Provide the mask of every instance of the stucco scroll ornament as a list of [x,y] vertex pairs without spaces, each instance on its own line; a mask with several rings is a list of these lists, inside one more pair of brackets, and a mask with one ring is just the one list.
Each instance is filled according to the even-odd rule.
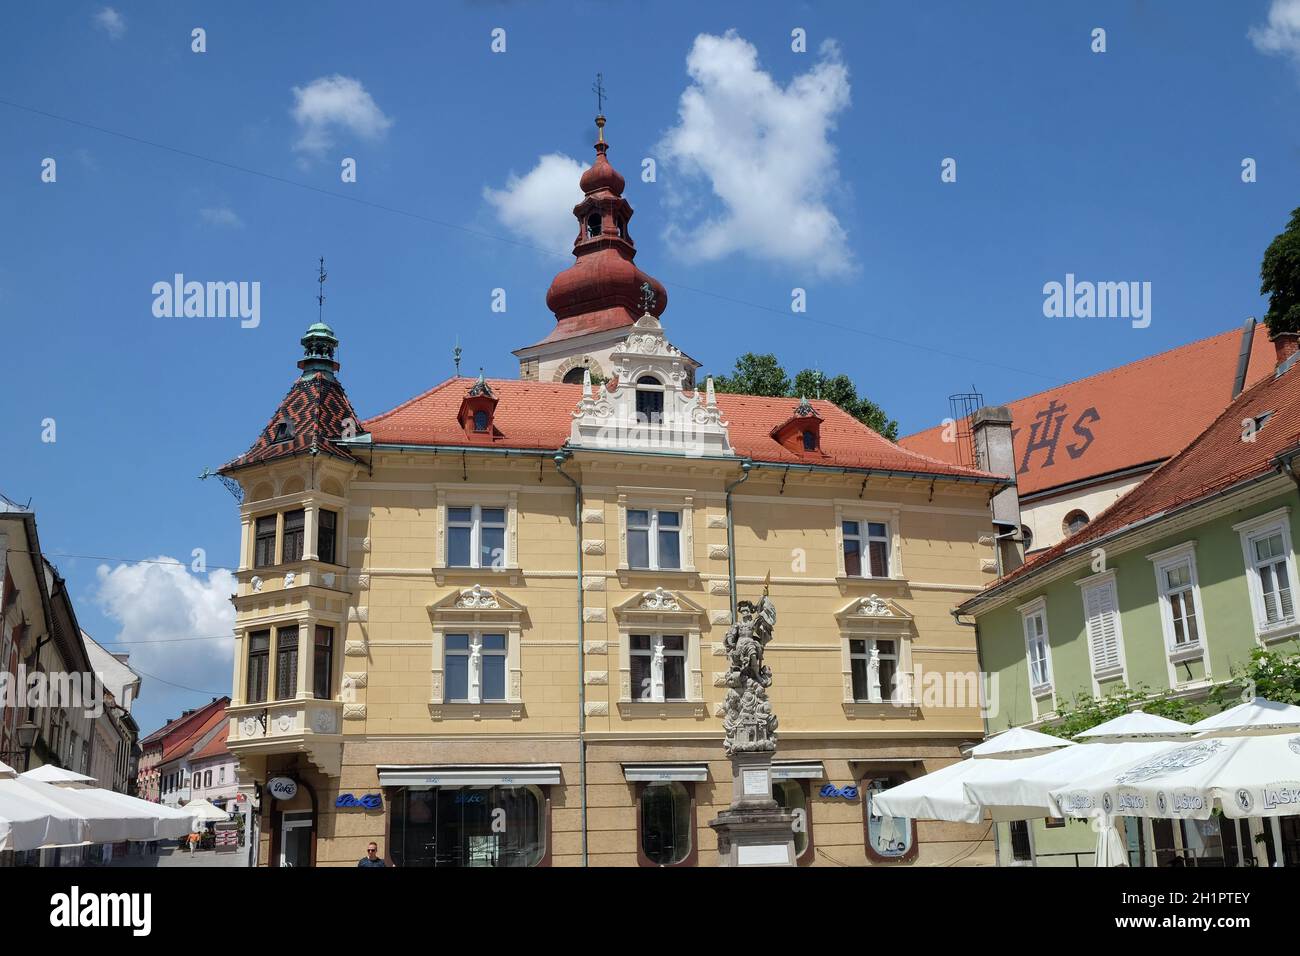
[[681,609],[675,598],[661,587],[657,587],[653,592],[645,592],[641,605],[641,609],[658,610],[667,610],[676,611]]
[[469,608],[495,608],[499,607],[498,601],[491,591],[476,583],[472,588],[462,592],[456,603],[456,607]]
[[764,662],[764,648],[772,640],[776,618],[776,608],[766,593],[758,602],[742,601],[737,604],[738,621],[728,629],[724,642],[728,664],[724,683],[728,688],[724,704],[724,751],[728,756],[742,752],[772,752],[776,750],[778,722],[767,696],[767,689],[772,683],[772,672]]
[[888,603],[877,595],[874,594],[863,600],[858,610],[859,614],[865,616],[892,616],[892,612],[889,607]]

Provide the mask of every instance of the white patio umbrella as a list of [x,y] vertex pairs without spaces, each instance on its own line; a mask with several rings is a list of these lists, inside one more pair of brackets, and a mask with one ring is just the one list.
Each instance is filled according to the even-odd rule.
[[1010,765],[1017,767],[1038,755],[1061,749],[1074,749],[1071,741],[1023,728],[1013,728],[972,748],[973,756],[874,795],[871,804],[873,814],[878,815],[957,822],[978,823],[983,818],[984,808],[969,797],[964,786],[969,782],[1012,776],[1017,772]]
[[1086,740],[1115,739],[1133,740],[1138,739],[1175,739],[1189,737],[1198,732],[1193,726],[1161,716],[1138,711],[1132,711],[1081,732],[1075,736]]
[[1191,725],[1192,729],[1206,737],[1217,737],[1294,732],[1300,732],[1300,706],[1271,701],[1261,697],[1260,696]]
[[50,845],[79,843],[84,841],[87,820],[60,803],[48,801],[21,782],[13,769],[0,761],[0,850],[27,851]]
[[17,785],[50,802],[61,806],[84,819],[85,828],[80,839],[56,845],[88,843],[114,843],[126,840],[154,840],[154,816],[143,811],[124,808],[100,796],[104,792],[93,788],[78,789],[65,785],[54,785],[22,774],[14,781]]
[[1300,735],[1276,734],[1198,739],[1052,791],[1052,797],[1060,815],[1087,817],[1099,814],[1207,820],[1217,806],[1229,818],[1300,815]]
[[[178,839],[197,829],[194,815],[182,810],[143,800],[111,790],[89,786],[95,778],[50,765],[45,765],[22,775],[23,779],[43,781],[64,790],[90,797],[101,807],[116,810],[124,819],[131,821],[132,832],[139,835],[124,837],[133,840]],[[150,820],[149,827],[138,822],[142,819]]]
[[191,815],[200,823],[229,821],[230,817],[228,812],[217,807],[206,799],[200,799],[189,802],[183,809],[186,813]]
[[1095,867],[1106,867],[1129,866],[1129,861],[1127,848],[1111,816],[1097,818],[1098,840],[1094,863]]

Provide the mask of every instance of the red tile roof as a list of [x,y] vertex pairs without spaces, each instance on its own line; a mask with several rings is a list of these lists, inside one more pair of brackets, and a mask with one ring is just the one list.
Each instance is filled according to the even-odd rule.
[[[1074,535],[1034,556],[1027,564],[989,585],[988,591],[1036,573],[1058,558],[1141,521],[1218,494],[1240,483],[1269,474],[1277,469],[1276,454],[1294,449],[1300,441],[1300,371],[1293,367],[1279,377],[1271,375],[1244,392],[1181,452],[1163,464],[1136,488],[1124,496]],[[1243,441],[1244,420],[1257,418],[1271,412],[1265,424],[1254,433],[1253,441]]]
[[184,756],[215,726],[226,719],[226,713],[224,705],[220,710],[215,711],[210,714],[189,733],[179,736],[174,740],[165,744],[159,763],[162,764]]
[[[1204,339],[1010,403],[1019,492],[1021,496],[1145,465],[1153,465],[1175,454],[1215,419],[1231,399],[1241,341],[1240,329]],[[942,425],[901,439],[901,447],[947,461],[958,461],[957,445],[944,441]],[[1247,387],[1270,375],[1275,365],[1274,349],[1262,324],[1256,327],[1248,368]]]
[[217,733],[209,742],[191,756],[192,761],[215,757],[225,756],[230,754],[227,744],[229,732],[229,725],[225,730]]
[[[789,419],[800,400],[720,393],[716,397],[737,455],[758,461],[881,470],[993,480],[995,476],[900,448],[827,401],[811,402],[822,417],[820,452],[800,455],[783,447],[770,435],[773,427]],[[487,381],[499,400],[492,423],[498,435],[493,447],[530,450],[557,450],[569,440],[573,413],[581,396],[581,385],[500,379]],[[364,421],[363,426],[375,443],[429,446],[465,446],[465,433],[456,420],[461,401],[474,380],[454,377],[390,411]]]
[[141,748],[151,744],[174,732],[178,732],[204,719],[205,712],[210,712],[214,709],[223,712],[229,701],[229,697],[222,697],[184,714],[180,717],[169,721],[160,728],[140,741]]

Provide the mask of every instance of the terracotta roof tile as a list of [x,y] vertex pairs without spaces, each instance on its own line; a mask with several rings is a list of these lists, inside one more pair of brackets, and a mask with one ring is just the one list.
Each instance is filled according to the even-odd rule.
[[[246,453],[223,466],[220,471],[224,473],[250,465],[306,453],[314,444],[320,452],[350,461],[354,459],[349,453],[333,444],[333,440],[341,436],[345,420],[359,421],[342,385],[336,380],[318,373],[309,379],[295,381],[269,422]],[[284,440],[275,441],[278,424],[286,421],[291,425],[291,436]]]
[[[1009,403],[1013,421],[1018,488],[1021,496],[1144,465],[1153,465],[1177,453],[1223,411],[1231,397],[1241,339],[1240,329],[1204,339]],[[900,446],[947,461],[958,461],[957,445],[943,441],[941,426],[901,438]],[[1262,324],[1256,327],[1247,374],[1247,387],[1270,375],[1275,365],[1274,349]]]
[[[1279,377],[1269,376],[1244,392],[1183,450],[1155,470],[1148,478],[1074,535],[1034,556],[1028,563],[988,586],[995,588],[1034,573],[1067,553],[1128,527],[1171,510],[1219,494],[1239,483],[1268,474],[1276,469],[1275,455],[1295,447],[1300,440],[1300,371],[1293,367]],[[1243,441],[1244,421],[1271,413],[1264,425],[1255,432],[1252,441]]]
[[[773,427],[789,419],[799,399],[719,393],[717,401],[737,455],[759,461],[882,470],[992,480],[995,476],[900,448],[827,401],[812,402],[822,418],[820,453],[799,455],[781,446],[771,435]],[[581,397],[581,385],[498,379],[488,380],[499,401],[494,414],[495,447],[530,450],[560,449],[569,439],[573,413]],[[461,402],[473,379],[463,378],[446,381],[390,411],[363,422],[374,443],[465,446],[465,435],[456,418]]]
[[229,725],[225,731],[217,733],[208,743],[190,757],[191,761],[195,761],[208,758],[224,756],[230,753],[227,744],[229,733]]

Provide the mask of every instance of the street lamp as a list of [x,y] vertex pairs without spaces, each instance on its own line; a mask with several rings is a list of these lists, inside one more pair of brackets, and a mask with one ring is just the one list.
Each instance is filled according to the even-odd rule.
[[32,720],[27,720],[16,728],[16,733],[18,746],[17,750],[0,753],[0,756],[11,757],[18,755],[22,755],[22,772],[26,772],[29,768],[30,758],[30,753],[35,744],[40,729]]

